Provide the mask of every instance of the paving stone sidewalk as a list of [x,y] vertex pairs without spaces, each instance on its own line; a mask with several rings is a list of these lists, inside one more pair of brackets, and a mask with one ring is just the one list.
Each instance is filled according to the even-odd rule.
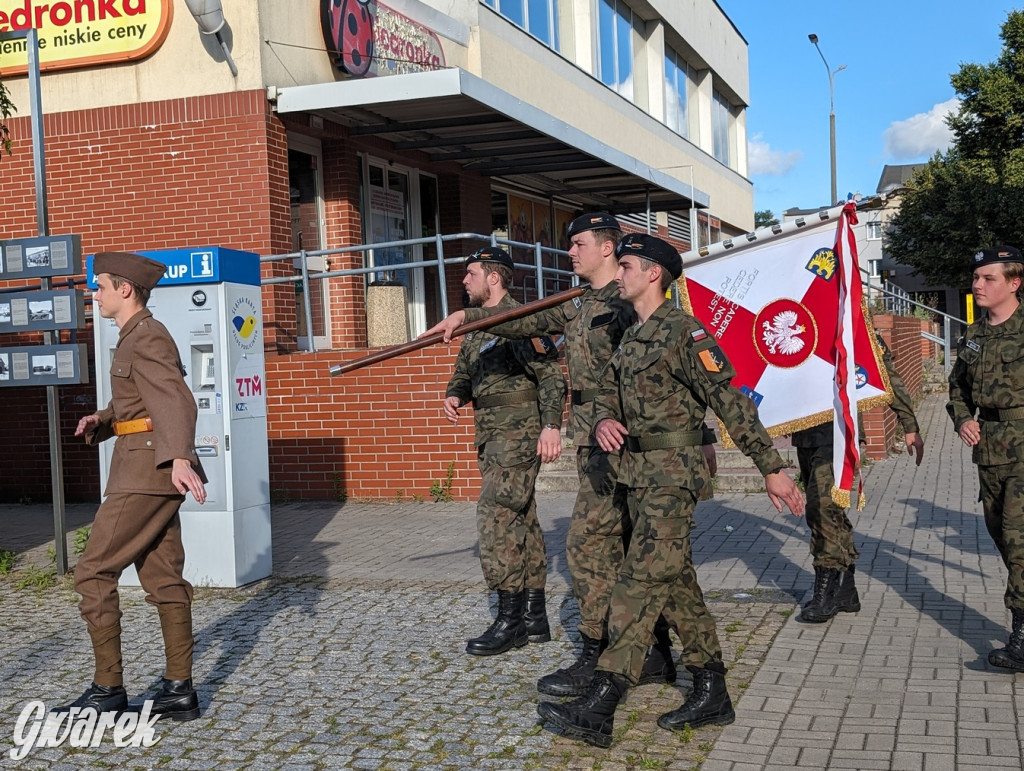
[[[920,469],[904,456],[876,463],[867,471],[868,507],[856,517],[863,610],[814,627],[797,623],[793,613],[812,581],[805,523],[775,512],[764,495],[728,495],[700,505],[694,547],[698,570],[722,636],[738,718],[734,725],[677,735],[660,730],[654,721],[685,698],[685,671],[676,685],[635,688],[616,716],[616,743],[606,752],[557,736],[537,724],[535,679],[574,658],[576,609],[569,590],[563,543],[573,496],[545,493],[538,506],[549,549],[549,611],[557,639],[490,659],[465,656],[462,645],[490,623],[494,600],[482,590],[471,504],[290,504],[274,506],[274,577],[241,590],[199,588],[194,608],[197,643],[195,677],[204,714],[196,722],[156,726],[160,741],[152,748],[116,748],[109,740],[94,748],[40,748],[19,763],[8,759],[19,714],[28,702],[39,699],[49,706],[80,692],[91,676],[91,656],[73,592],[66,584],[47,589],[18,588],[32,563],[44,568],[52,515],[48,506],[0,506],[0,548],[19,552],[18,574],[0,579],[0,768],[307,769],[577,769],[932,768],[1021,767],[1024,676],[993,671],[984,660],[991,643],[1005,641],[1008,619],[1001,600],[1005,574],[980,520],[975,471],[950,429],[939,397],[929,397],[920,410],[929,452]],[[162,653],[156,615],[135,588],[123,590],[126,683],[134,701],[140,701],[162,672]],[[95,506],[69,506],[71,527],[89,523]]]

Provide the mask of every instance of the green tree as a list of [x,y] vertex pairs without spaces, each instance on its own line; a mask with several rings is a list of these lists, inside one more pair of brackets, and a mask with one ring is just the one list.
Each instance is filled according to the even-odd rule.
[[1001,28],[1002,52],[996,61],[988,65],[963,64],[950,81],[961,101],[960,109],[946,119],[954,137],[949,151],[935,154],[910,182],[887,236],[888,251],[897,261],[910,265],[931,283],[967,286],[971,273],[969,256],[979,248],[1000,243],[1024,245],[1024,116],[1024,11],[1011,11]]
[[755,221],[755,228],[769,227],[780,223],[778,219],[770,209],[755,211],[754,219]]
[[[0,149],[9,155],[12,151],[12,143],[8,126],[6,125],[6,121],[11,117],[15,109],[13,104],[10,99],[9,92],[3,83],[2,78],[0,78]],[[0,157],[2,157],[2,152],[0,152]]]

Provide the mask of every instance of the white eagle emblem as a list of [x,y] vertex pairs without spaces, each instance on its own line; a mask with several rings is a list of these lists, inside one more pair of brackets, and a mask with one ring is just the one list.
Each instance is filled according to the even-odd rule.
[[763,341],[772,355],[779,353],[790,355],[798,353],[805,346],[805,342],[799,335],[805,331],[805,326],[797,324],[798,318],[797,313],[791,310],[787,310],[776,314],[771,324],[767,321],[763,322]]

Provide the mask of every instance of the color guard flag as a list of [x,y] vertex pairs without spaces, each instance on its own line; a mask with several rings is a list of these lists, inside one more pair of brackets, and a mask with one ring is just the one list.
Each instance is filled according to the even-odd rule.
[[855,205],[851,203],[778,228],[778,234],[767,228],[748,235],[743,243],[714,245],[703,255],[693,251],[684,255],[684,274],[679,283],[683,308],[702,321],[738,372],[732,383],[756,403],[761,421],[773,438],[835,419],[834,498],[840,505],[850,506],[850,496],[859,463],[856,411],[891,402],[891,390],[863,297],[855,241],[850,225],[856,223]]

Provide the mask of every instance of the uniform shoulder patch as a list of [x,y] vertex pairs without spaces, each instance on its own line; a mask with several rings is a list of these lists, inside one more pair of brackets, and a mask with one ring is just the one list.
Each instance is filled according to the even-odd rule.
[[725,358],[718,346],[713,347],[701,350],[698,355],[707,372],[718,373],[724,370],[725,366]]
[[702,327],[691,332],[690,335],[694,342],[699,342],[707,337],[707,333]]

